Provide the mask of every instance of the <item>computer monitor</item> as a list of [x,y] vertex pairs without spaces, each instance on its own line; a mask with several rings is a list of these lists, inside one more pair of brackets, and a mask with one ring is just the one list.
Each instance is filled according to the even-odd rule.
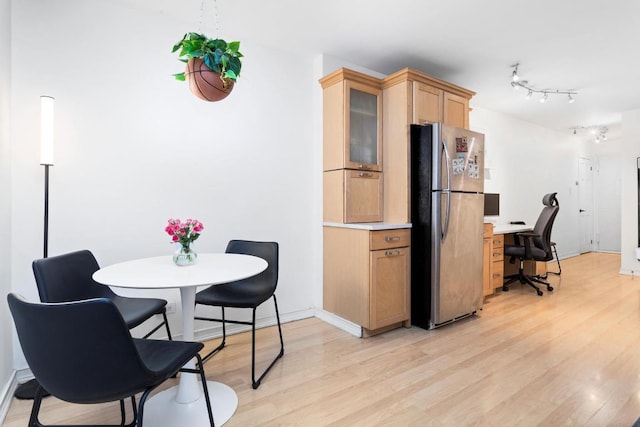
[[484,193],[484,216],[499,216],[500,212],[500,195],[497,193]]

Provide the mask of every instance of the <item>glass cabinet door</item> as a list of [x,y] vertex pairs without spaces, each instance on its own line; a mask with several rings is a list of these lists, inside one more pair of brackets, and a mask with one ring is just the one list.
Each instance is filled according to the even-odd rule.
[[380,136],[379,122],[380,100],[379,93],[372,93],[354,88],[349,86],[349,129],[348,158],[350,163],[349,167],[359,169],[381,170]]

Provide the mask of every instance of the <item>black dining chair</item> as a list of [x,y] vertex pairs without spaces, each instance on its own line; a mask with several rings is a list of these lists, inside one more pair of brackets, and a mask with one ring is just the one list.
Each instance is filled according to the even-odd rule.
[[[92,404],[119,401],[121,414],[121,427],[126,423],[125,400],[130,399],[133,410],[133,419],[127,426],[143,427],[144,405],[151,391],[178,372],[199,373],[204,392],[210,425],[214,425],[212,412],[202,360],[198,352],[204,347],[203,343],[132,338],[127,325],[118,309],[111,299],[102,298],[60,303],[31,303],[14,294],[8,294],[7,299],[24,356],[38,384],[29,422],[29,427],[43,426],[39,420],[43,389],[59,399],[76,404]],[[194,357],[197,361],[195,369],[181,368]],[[142,392],[138,406],[134,396]]]
[[112,300],[122,315],[129,329],[136,327],[155,315],[162,315],[163,320],[142,338],[147,338],[164,325],[169,339],[172,339],[166,314],[167,301],[163,299],[125,297],[118,295],[107,286],[94,281],[92,276],[100,267],[93,254],[88,250],[82,250],[41,259],[33,261],[32,266],[41,302],[64,302],[96,298],[106,298]]
[[[252,358],[251,365],[253,389],[257,389],[264,377],[274,365],[284,354],[284,345],[275,292],[278,281],[279,246],[277,242],[263,242],[240,240],[230,240],[225,251],[231,253],[251,255],[263,258],[268,264],[266,270],[255,276],[245,279],[223,284],[213,285],[197,293],[195,300],[196,304],[220,307],[222,318],[198,317],[194,319],[221,322],[223,334],[221,343],[204,357],[205,362],[214,355],[225,347],[226,339],[226,323],[252,325]],[[273,297],[281,350],[256,381],[255,366],[255,328],[256,310],[259,305]],[[252,308],[252,321],[229,320],[225,318],[225,308]]]

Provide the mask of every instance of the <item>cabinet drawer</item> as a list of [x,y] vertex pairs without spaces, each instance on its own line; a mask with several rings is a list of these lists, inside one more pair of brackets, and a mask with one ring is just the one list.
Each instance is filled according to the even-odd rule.
[[492,248],[491,257],[493,262],[498,261],[502,261],[504,258],[504,249],[503,245],[498,247],[494,246]]
[[410,229],[391,229],[389,230],[379,230],[370,232],[370,250],[377,250],[389,248],[406,247],[410,245]]
[[492,273],[491,280],[493,289],[494,288],[502,287],[503,283],[503,274],[504,264],[502,261],[492,262]]

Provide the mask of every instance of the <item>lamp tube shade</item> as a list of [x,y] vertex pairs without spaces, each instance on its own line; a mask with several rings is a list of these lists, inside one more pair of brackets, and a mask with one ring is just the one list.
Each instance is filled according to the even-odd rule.
[[40,163],[42,165],[54,165],[54,98],[49,96],[41,96],[41,114]]

